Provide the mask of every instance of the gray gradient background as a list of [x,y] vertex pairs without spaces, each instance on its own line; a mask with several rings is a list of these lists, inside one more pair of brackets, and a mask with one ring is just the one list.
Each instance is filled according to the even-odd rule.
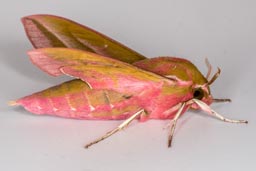
[[[145,0],[114,1],[84,0],[57,1],[47,0],[42,1],[26,0],[21,1],[9,0],[1,3],[0,12],[1,25],[0,30],[0,76],[1,80],[0,91],[0,170],[11,171],[33,171],[60,171],[131,170],[173,170],[177,171],[190,170],[200,171],[205,170],[213,171],[220,170],[255,170],[256,152],[255,100],[256,30],[256,1],[252,0],[168,0],[151,1]],[[188,112],[179,120],[172,149],[168,149],[166,145],[167,137],[167,130],[163,128],[169,121],[149,121],[145,123],[134,123],[127,129],[87,150],[83,149],[83,145],[104,133],[119,124],[119,121],[91,121],[75,120],[44,116],[35,116],[21,109],[6,106],[7,101],[44,89],[69,79],[65,77],[59,78],[53,78],[40,71],[29,62],[26,51],[32,48],[25,35],[20,19],[23,16],[38,13],[45,13],[58,15],[66,17],[91,27],[121,42],[135,50],[149,57],[165,55],[183,57],[192,61],[202,72],[206,73],[204,58],[208,57],[213,66],[222,68],[222,74],[212,86],[212,90],[214,97],[229,97],[234,101],[230,104],[217,104],[211,105],[214,109],[228,117],[250,120],[248,125],[241,125],[224,123],[212,118],[201,112]]]

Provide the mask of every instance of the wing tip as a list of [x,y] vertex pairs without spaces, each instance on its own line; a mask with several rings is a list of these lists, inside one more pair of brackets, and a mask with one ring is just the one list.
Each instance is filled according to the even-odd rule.
[[48,49],[46,48],[42,48],[44,49],[37,49],[29,50],[27,53],[29,57],[31,62],[39,68],[44,71],[48,74],[52,76],[58,76],[62,75],[62,72],[58,69],[62,66],[56,62],[53,61],[55,60],[51,60],[48,55],[43,52]]

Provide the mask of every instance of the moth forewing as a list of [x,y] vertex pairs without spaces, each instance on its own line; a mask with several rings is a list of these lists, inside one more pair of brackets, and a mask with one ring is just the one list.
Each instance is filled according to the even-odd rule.
[[86,26],[84,26],[71,20],[62,17],[51,15],[31,15],[22,18],[22,22],[28,38],[35,48],[59,47],[74,48],[96,53],[101,55],[106,56],[123,61],[128,63],[132,63],[147,58],[135,51],[118,42]]

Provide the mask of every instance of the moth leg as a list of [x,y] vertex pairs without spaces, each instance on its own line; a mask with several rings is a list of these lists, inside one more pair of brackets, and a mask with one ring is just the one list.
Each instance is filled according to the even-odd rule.
[[142,109],[140,110],[127,119],[117,127],[110,131],[106,133],[106,134],[91,142],[84,146],[86,147],[84,148],[88,148],[93,145],[107,138],[121,130],[125,128],[135,119],[144,112],[144,109]]
[[213,99],[213,102],[231,102],[231,99]]
[[168,147],[171,147],[171,145],[175,129],[177,121],[181,114],[184,108],[186,103],[182,103],[181,107],[180,107],[175,116],[173,120],[171,121],[173,122],[171,128],[170,129],[170,133],[168,137]]
[[234,123],[248,123],[248,121],[244,120],[235,120],[226,118],[223,116],[219,114],[212,109],[207,104],[202,101],[197,99],[193,99],[194,102],[204,111],[208,113],[213,115],[215,117],[225,122]]

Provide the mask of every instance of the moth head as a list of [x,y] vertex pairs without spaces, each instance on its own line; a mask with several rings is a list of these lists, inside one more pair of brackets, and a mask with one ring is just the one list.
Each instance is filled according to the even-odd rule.
[[[218,67],[218,71],[210,78],[212,67],[206,58],[206,64],[208,68],[208,72],[206,76],[203,75],[197,68],[194,64],[189,61],[185,59],[173,57],[159,57],[157,58],[151,58],[139,61],[133,64],[134,65],[140,68],[157,74],[163,76],[176,82],[180,85],[188,85],[189,87],[190,97],[191,95],[193,100],[194,99],[200,100],[204,102],[209,105],[210,104],[215,100],[212,96],[210,90],[210,85],[216,80],[220,73],[220,69]],[[192,108],[198,109],[198,105],[194,104]]]
[[[218,68],[217,72],[210,78],[212,67],[209,63],[207,59],[206,58],[206,63],[208,67],[208,72],[206,76],[206,80],[207,80],[205,84],[201,85],[196,85],[193,89],[193,99],[200,100],[209,105],[210,104],[214,101],[219,101],[217,100],[225,101],[229,101],[229,99],[213,99],[212,94],[211,96],[210,85],[217,79],[221,72],[220,68]],[[198,105],[192,103],[191,108],[196,109],[200,108],[199,107]]]

